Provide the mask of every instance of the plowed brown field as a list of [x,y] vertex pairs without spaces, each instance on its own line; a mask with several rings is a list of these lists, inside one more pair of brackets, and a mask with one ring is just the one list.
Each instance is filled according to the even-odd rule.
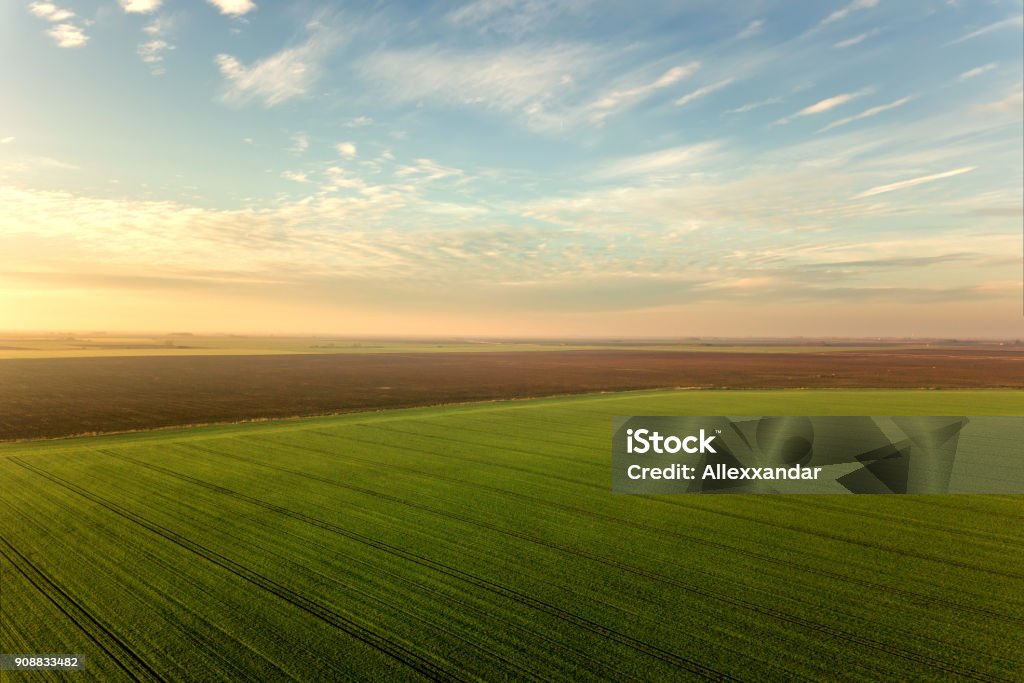
[[928,350],[880,350],[815,353],[732,352],[586,351],[321,355],[141,357],[22,359],[0,361],[0,440],[62,436],[82,433],[130,430],[179,425],[519,397],[656,388],[1024,388],[1024,349],[944,349]]

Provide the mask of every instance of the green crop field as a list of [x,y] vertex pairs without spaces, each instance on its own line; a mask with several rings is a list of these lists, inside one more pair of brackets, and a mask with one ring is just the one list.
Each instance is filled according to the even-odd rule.
[[[1024,498],[1011,496],[617,496],[610,494],[610,416],[653,414],[907,414],[1000,415],[1024,413],[1024,393],[1009,391],[644,392],[404,410],[0,446],[0,652],[82,653],[89,679],[104,680],[444,679],[627,680],[632,679],[1021,680],[1024,676]],[[50,680],[56,675],[4,672],[5,680]]]

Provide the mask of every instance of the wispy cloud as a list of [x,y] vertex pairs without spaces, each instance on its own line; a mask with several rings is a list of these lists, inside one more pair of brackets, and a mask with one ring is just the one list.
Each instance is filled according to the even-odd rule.
[[735,114],[744,113],[758,109],[767,106],[780,103],[783,101],[781,97],[773,97],[745,104],[733,109],[726,110],[725,114]]
[[877,28],[871,31],[864,32],[850,38],[838,41],[832,46],[837,49],[843,49],[857,45],[861,43],[867,39],[876,35],[880,32]]
[[395,175],[400,178],[411,178],[426,182],[430,182],[452,178],[462,180],[469,179],[464,170],[444,165],[428,158],[417,158],[414,164],[401,166],[395,171]]
[[350,120],[345,124],[347,127],[354,128],[367,126],[372,124],[374,121],[371,117],[365,116],[359,116]]
[[310,142],[308,134],[303,132],[294,133],[290,138],[291,144],[288,151],[296,155],[301,155],[309,148]]
[[763,29],[764,23],[764,19],[755,19],[750,22],[743,30],[736,35],[736,40],[743,40],[752,37],[761,33]]
[[776,124],[785,124],[796,118],[817,115],[824,113],[848,103],[871,92],[871,90],[866,88],[855,92],[844,93],[823,99],[808,106],[789,116],[783,118],[776,121]]
[[[75,164],[50,157],[42,156],[25,156],[0,165],[0,172],[14,171],[20,173],[25,172],[48,171],[75,171],[80,170],[79,166]],[[14,141],[14,137],[4,140]]]
[[591,4],[589,0],[472,0],[448,13],[446,19],[453,25],[476,28],[480,31],[514,35],[523,35],[543,27],[561,16],[579,14]]
[[992,113],[1004,115],[1020,115],[1024,106],[1024,90],[1019,88],[1012,91],[1005,97],[999,100],[983,103],[975,106],[973,110],[984,113]]
[[655,80],[625,89],[614,90],[598,98],[588,107],[592,110],[591,121],[600,122],[616,111],[631,105],[654,93],[677,83],[697,71],[700,66],[700,61],[694,61],[687,64],[673,67],[662,74]]
[[251,0],[206,0],[217,8],[221,14],[232,16],[241,16],[256,9],[256,4]]
[[967,80],[981,75],[993,70],[997,67],[997,63],[990,63],[971,69],[962,73],[958,76],[958,80]]
[[282,178],[299,183],[305,183],[309,182],[307,173],[298,171],[284,171],[281,175]]
[[977,166],[969,166],[948,171],[883,185],[871,188],[854,196],[853,199],[860,199],[894,191],[909,188],[947,178],[958,176],[975,170]]
[[234,56],[222,53],[216,56],[215,61],[226,82],[222,97],[226,103],[241,104],[257,100],[269,107],[273,107],[293,98],[305,96],[319,79],[323,69],[323,62],[341,40],[342,36],[315,22],[309,26],[310,34],[305,42],[295,47],[287,48],[247,66]]
[[166,70],[163,64],[165,53],[176,48],[171,41],[171,36],[175,21],[169,15],[163,15],[155,17],[142,27],[142,31],[150,39],[141,41],[137,46],[136,51],[141,60],[150,67],[151,72],[155,77],[164,74]]
[[678,106],[683,106],[691,102],[702,98],[726,87],[735,82],[737,78],[729,78],[701,87],[687,94],[682,96],[673,102]]
[[844,19],[854,12],[873,8],[878,5],[879,0],[854,0],[845,6],[829,15],[818,24],[819,28],[840,21]]
[[595,178],[608,179],[638,176],[678,171],[683,168],[705,160],[719,148],[719,142],[707,142],[694,145],[679,146],[645,154],[627,157],[607,164],[592,174]]
[[156,16],[141,29],[146,34],[152,36],[166,36],[172,32],[175,22],[170,16]]
[[152,74],[159,75],[163,74],[165,70],[162,65],[165,51],[174,50],[174,45],[162,39],[155,39],[138,44],[137,52],[143,62],[151,66]]
[[864,95],[868,92],[864,90],[856,92],[842,94],[821,100],[797,112],[795,116],[803,116],[814,115],[824,113]]
[[1024,15],[1018,15],[985,26],[946,43],[947,46],[957,44],[1006,28],[1019,28],[1024,26]]
[[912,100],[914,96],[907,96],[892,102],[867,109],[855,115],[834,121],[817,132],[823,132],[852,123],[852,122],[872,117],[891,110],[895,109],[904,105]]
[[567,78],[593,68],[602,59],[600,54],[585,45],[524,45],[501,49],[456,51],[435,46],[400,50],[382,50],[371,55],[361,63],[360,70],[364,79],[391,100],[402,102],[429,102],[450,106],[470,106],[517,114],[539,129],[557,126],[557,112],[553,114],[548,105],[559,107]]

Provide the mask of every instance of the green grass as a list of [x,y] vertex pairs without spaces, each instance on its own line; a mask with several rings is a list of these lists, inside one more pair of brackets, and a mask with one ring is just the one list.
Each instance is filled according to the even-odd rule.
[[[629,414],[1022,414],[1024,393],[1003,391],[644,392],[429,408],[0,446],[0,652],[81,652],[98,681],[130,678],[367,680],[449,676],[468,679],[613,680],[731,676],[748,680],[930,680],[952,677],[1020,681],[1024,663],[1024,500],[1011,496],[615,496],[610,493],[610,416]],[[20,672],[9,680],[44,679]]]

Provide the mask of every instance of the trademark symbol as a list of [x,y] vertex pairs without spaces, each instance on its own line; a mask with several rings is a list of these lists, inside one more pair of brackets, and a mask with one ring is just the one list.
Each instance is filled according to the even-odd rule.
[[722,430],[718,429],[715,429],[716,434],[722,434]]

